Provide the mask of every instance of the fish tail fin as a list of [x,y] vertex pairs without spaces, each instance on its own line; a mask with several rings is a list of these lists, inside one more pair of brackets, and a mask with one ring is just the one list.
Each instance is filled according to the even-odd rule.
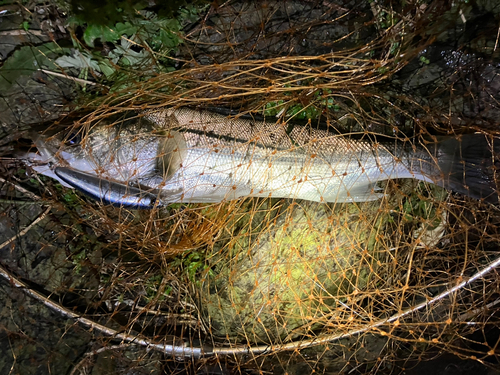
[[438,142],[427,148],[431,152],[431,157],[439,167],[428,175],[433,182],[443,187],[470,197],[486,201],[494,204],[499,203],[499,191],[498,187],[500,167],[500,141],[483,134],[471,134],[458,137],[438,137]]

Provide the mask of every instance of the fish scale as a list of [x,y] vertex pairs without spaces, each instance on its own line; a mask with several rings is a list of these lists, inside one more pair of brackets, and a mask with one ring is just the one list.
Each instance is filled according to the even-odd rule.
[[[321,202],[346,202],[379,199],[379,194],[374,193],[374,185],[377,181],[394,178],[409,178],[415,176],[407,167],[382,145],[375,148],[367,142],[349,140],[344,136],[309,126],[295,127],[288,131],[289,125],[239,119],[229,119],[224,116],[204,111],[195,111],[188,109],[170,110],[150,114],[146,117],[168,131],[180,131],[184,137],[185,145],[177,145],[187,151],[178,170],[165,186],[168,191],[182,190],[181,200],[191,202],[219,201],[223,199],[233,199],[246,196],[306,199]],[[401,161],[404,154],[400,151],[398,156]]]

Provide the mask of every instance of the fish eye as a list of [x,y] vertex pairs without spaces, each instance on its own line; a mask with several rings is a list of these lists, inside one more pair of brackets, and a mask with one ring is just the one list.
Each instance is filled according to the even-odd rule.
[[64,141],[67,146],[77,146],[81,144],[82,138],[81,133],[79,132],[69,132]]

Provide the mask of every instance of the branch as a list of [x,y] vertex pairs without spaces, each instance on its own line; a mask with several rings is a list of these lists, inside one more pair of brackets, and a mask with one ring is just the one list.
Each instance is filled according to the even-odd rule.
[[70,76],[66,74],[59,73],[44,69],[38,69],[42,72],[48,75],[52,75],[57,77],[64,78],[68,79],[81,84],[84,85],[88,84],[88,85],[104,87],[109,89],[109,87],[98,83],[83,79]]
[[177,357],[184,357],[199,358],[206,355],[213,355],[214,353],[201,347],[189,347],[185,345],[173,345],[158,343],[154,343],[150,340],[126,333],[120,333],[115,330],[102,325],[89,319],[85,318],[74,312],[56,303],[34,290],[29,288],[26,284],[18,279],[2,267],[0,267],[0,275],[11,283],[15,287],[23,290],[26,294],[39,301],[49,308],[57,312],[67,318],[72,319],[89,329],[94,330],[118,340],[143,346],[149,349],[155,350],[163,353]]
[[5,183],[10,185],[20,192],[26,195],[30,198],[34,200],[41,200],[41,197],[18,185],[10,181],[4,179],[0,177],[0,183]]

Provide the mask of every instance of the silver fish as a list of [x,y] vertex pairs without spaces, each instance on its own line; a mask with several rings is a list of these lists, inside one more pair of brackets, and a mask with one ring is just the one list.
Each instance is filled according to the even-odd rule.
[[[86,178],[81,181],[62,179],[64,183],[110,203],[142,207],[142,203],[135,205],[137,198],[148,208],[155,203],[155,195],[163,205],[176,202],[197,203],[218,202],[246,197],[294,198],[320,202],[359,202],[379,199],[383,195],[377,185],[380,180],[408,178],[431,182],[475,198],[498,202],[494,168],[497,164],[491,151],[497,151],[483,134],[475,134],[454,138],[439,138],[437,142],[414,146],[396,141],[383,144],[370,139],[358,140],[339,134],[332,128],[320,129],[311,125],[295,126],[278,122],[267,122],[228,117],[210,112],[182,108],[157,111],[122,119],[111,125],[97,124],[83,138],[81,142],[72,145],[55,138],[51,140],[40,136],[35,141],[42,159],[54,166],[68,168],[85,175],[96,176],[94,180]],[[51,168],[34,167],[40,172],[62,180]],[[98,180],[107,181],[105,189],[98,190],[104,184]],[[127,202],[127,190],[134,197]],[[133,192],[125,187],[137,189]]]

